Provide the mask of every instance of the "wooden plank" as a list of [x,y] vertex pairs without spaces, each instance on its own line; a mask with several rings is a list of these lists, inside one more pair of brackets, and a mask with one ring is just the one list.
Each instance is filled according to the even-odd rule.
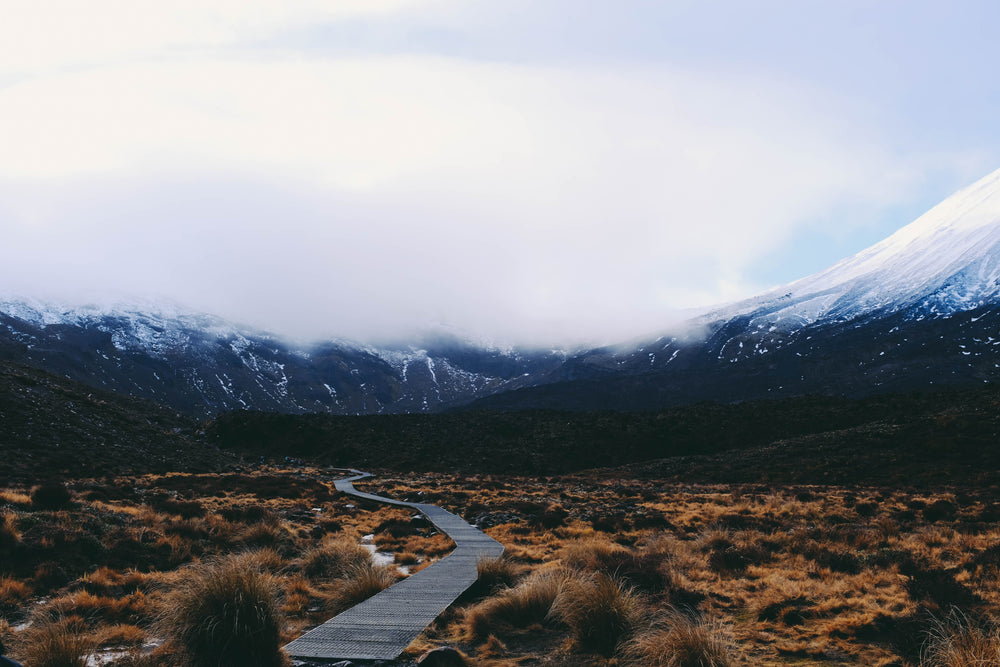
[[401,501],[357,491],[352,482],[372,475],[351,469],[352,477],[335,481],[335,487],[343,492],[363,499],[413,508],[454,541],[456,546],[449,555],[329,620],[285,646],[285,651],[292,657],[347,660],[389,660],[397,658],[414,639],[477,580],[477,563],[481,557],[498,558],[503,552],[505,547],[457,516],[434,505]]

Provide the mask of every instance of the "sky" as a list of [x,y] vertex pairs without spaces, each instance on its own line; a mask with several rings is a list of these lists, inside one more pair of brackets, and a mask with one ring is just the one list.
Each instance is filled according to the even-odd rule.
[[0,293],[76,301],[124,295],[168,300],[293,338],[386,341],[441,327],[507,344],[611,343],[662,330],[693,313],[809,275],[884,238],[960,188],[1000,167],[998,2],[987,1],[582,0],[176,0],[0,0]]

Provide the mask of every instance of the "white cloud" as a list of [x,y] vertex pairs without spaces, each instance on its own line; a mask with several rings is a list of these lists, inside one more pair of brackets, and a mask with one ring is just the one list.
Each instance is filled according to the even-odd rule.
[[[744,270],[818,211],[843,200],[880,206],[893,201],[915,176],[874,142],[854,108],[820,91],[789,87],[772,78],[689,72],[667,67],[620,69],[489,64],[430,57],[330,59],[302,55],[268,59],[178,56],[47,71],[0,89],[0,184],[5,194],[0,280],[91,283],[160,292],[282,331],[370,336],[440,319],[503,337],[557,336],[620,337],[655,329],[671,319],[673,310],[740,296],[753,289]],[[151,19],[158,49],[184,42],[222,43],[231,37],[206,17],[190,29],[179,9]],[[302,19],[283,15],[283,5],[251,5],[244,22],[269,27]],[[141,38],[98,33],[87,40],[107,39],[109,59],[141,49]],[[57,60],[101,52],[94,44],[69,42]]]
[[90,2],[71,0],[4,0],[2,6],[4,19],[0,24],[0,75],[33,74],[40,71],[84,68],[144,58],[195,57],[215,49],[249,43],[291,30],[355,18],[379,18],[440,4],[440,0],[299,0],[292,2],[279,0],[97,0]]

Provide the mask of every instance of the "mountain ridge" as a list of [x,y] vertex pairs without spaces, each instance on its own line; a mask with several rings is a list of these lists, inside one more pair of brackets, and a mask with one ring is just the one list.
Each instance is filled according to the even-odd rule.
[[673,333],[630,344],[573,351],[502,348],[452,337],[430,336],[410,344],[374,346],[333,339],[310,345],[289,344],[278,337],[169,305],[67,307],[29,300],[0,300],[0,356],[114,391],[153,400],[201,418],[240,408],[292,413],[379,414],[474,409],[571,408],[653,409],[700,400],[734,401],[815,393],[860,396],[887,391],[908,391],[936,384],[960,386],[992,382],[1000,366],[1000,169],[955,194],[881,242],[806,278],[695,317]]

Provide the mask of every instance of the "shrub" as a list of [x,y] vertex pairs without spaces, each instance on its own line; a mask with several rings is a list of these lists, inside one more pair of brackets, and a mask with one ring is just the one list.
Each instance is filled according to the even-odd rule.
[[703,622],[699,619],[675,612],[660,621],[652,628],[636,636],[625,648],[624,653],[628,663],[643,667],[735,667],[738,663],[733,642],[720,626]]
[[610,572],[630,554],[629,550],[617,544],[602,540],[585,540],[572,543],[562,549],[560,556],[563,565],[569,569],[592,572],[599,571]]
[[373,596],[394,584],[398,579],[398,573],[393,566],[376,566],[370,560],[362,564],[350,567],[339,581],[331,602],[333,609],[338,613],[359,603]]
[[364,547],[352,541],[345,539],[334,540],[326,539],[317,547],[307,550],[297,562],[298,567],[305,576],[313,580],[326,580],[340,578],[352,569],[371,563],[371,553]]
[[22,661],[31,667],[86,667],[91,647],[84,635],[78,619],[52,618],[38,618],[19,641],[20,649],[16,655]]
[[408,551],[399,551],[394,556],[394,562],[399,565],[403,566],[410,565],[414,565],[418,563],[419,559],[417,555]]
[[33,592],[32,588],[27,584],[21,581],[8,577],[0,577],[0,617],[9,615],[12,612],[23,606]]
[[502,556],[498,558],[491,558],[481,557],[477,563],[477,570],[478,578],[475,586],[476,590],[487,594],[502,588],[512,587],[524,574],[524,566],[517,564],[507,557]]
[[18,531],[14,515],[7,513],[3,513],[0,517],[0,551],[7,551],[17,546],[21,539],[20,531]]
[[466,638],[472,641],[484,641],[491,635],[508,635],[512,632],[535,625],[556,621],[549,613],[567,578],[565,574],[558,572],[541,572],[529,576],[515,587],[501,590],[498,594],[465,611]]
[[530,523],[533,525],[549,529],[553,529],[565,525],[566,520],[569,516],[569,512],[560,505],[550,505],[540,509],[542,510],[531,518]]
[[59,510],[67,508],[72,505],[72,496],[64,484],[57,482],[48,482],[32,489],[31,494],[32,505],[37,509],[42,510]]
[[285,664],[278,645],[283,621],[277,601],[275,584],[271,576],[263,572],[251,554],[241,554],[190,567],[180,586],[169,594],[165,602],[165,613],[159,622],[159,630],[183,655],[192,667],[269,667]]
[[970,667],[980,665],[1000,665],[1000,627],[995,623],[975,623],[958,609],[953,609],[944,620],[938,620],[933,623],[921,655],[920,667]]
[[630,637],[640,624],[644,612],[639,596],[615,577],[600,573],[595,575],[577,577],[570,580],[561,589],[549,613],[564,622],[570,629],[578,649],[595,652],[607,657],[612,656],[621,642]]

